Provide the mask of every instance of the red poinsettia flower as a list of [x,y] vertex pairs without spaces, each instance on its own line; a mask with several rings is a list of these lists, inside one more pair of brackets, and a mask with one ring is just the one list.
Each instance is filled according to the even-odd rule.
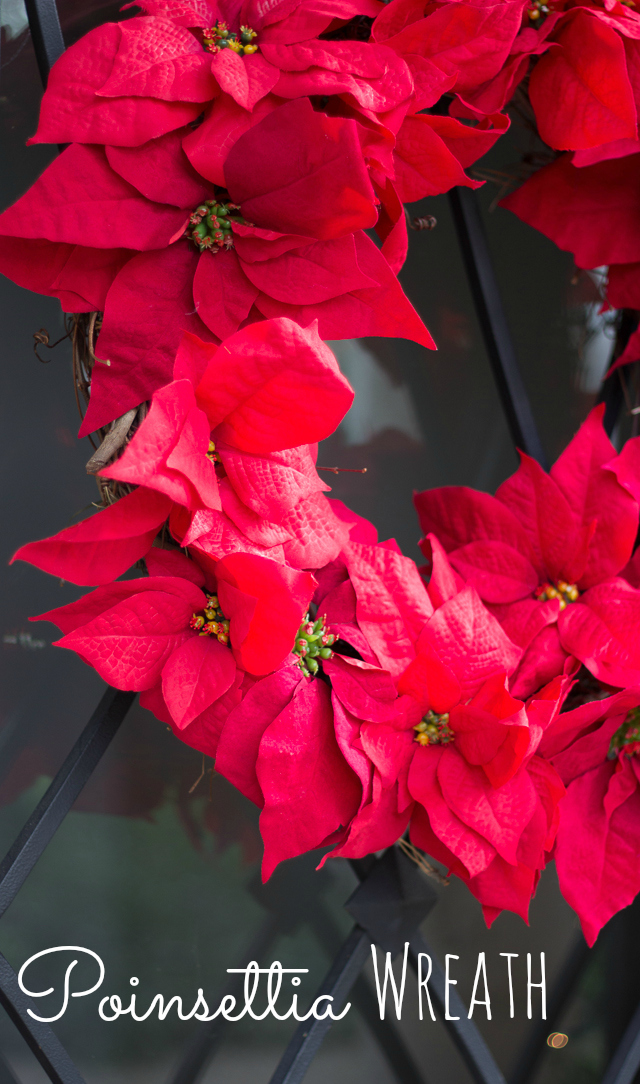
[[207,338],[228,336],[246,319],[287,315],[304,326],[318,318],[321,337],[334,338],[364,334],[408,335],[431,347],[432,341],[380,252],[361,230],[377,221],[374,199],[353,121],[315,113],[307,99],[284,105],[236,142],[225,165],[230,198],[221,196],[191,168],[180,146],[181,133],[172,133],[136,149],[72,146],[57,159],[26,195],[0,217],[0,268],[21,284],[57,296],[68,311],[105,310],[97,354],[106,364],[95,365],[91,401],[82,432],[90,432],[146,398],[170,379],[177,345],[185,329]]
[[567,788],[566,796],[561,803],[558,833],[553,854],[563,896],[579,916],[587,943],[592,946],[600,930],[613,915],[631,903],[640,890],[638,855],[640,848],[640,767],[637,756],[640,746],[640,687],[627,689],[607,699],[590,702],[561,715],[545,733],[540,749],[557,770]]
[[198,117],[203,105],[224,92],[248,112],[271,90],[283,98],[312,94],[345,94],[369,108],[390,109],[409,96],[413,85],[405,64],[386,47],[365,47],[363,42],[315,40],[336,18],[344,22],[355,16],[375,17],[382,8],[378,0],[338,0],[320,5],[313,0],[265,5],[254,2],[237,5],[208,2],[179,3],[173,0],[140,4],[148,14],[119,24],[108,23],[96,28],[71,47],[53,67],[43,101],[38,131],[32,142],[82,142],[134,147]]
[[[348,540],[348,527],[334,512],[321,491],[328,489],[315,472],[316,443],[334,429],[352,402],[353,392],[338,370],[337,363],[314,329],[303,330],[287,319],[252,324],[217,347],[187,334],[176,361],[176,380],[155,395],[148,415],[119,461],[101,473],[140,487],[110,507],[48,539],[26,545],[14,557],[75,583],[89,585],[109,584],[145,555],[158,531],[168,521],[175,540],[210,560],[232,552],[256,552],[299,568],[315,568],[332,560]],[[314,444],[297,444],[306,435]]]
[[501,675],[487,681],[472,699],[443,711],[452,698],[443,691],[442,680],[432,675],[432,699],[426,693],[425,700],[438,706],[427,711],[418,727],[417,739],[424,735],[428,742],[413,755],[407,783],[416,803],[411,820],[411,840],[462,879],[481,903],[488,926],[504,908],[516,912],[526,921],[530,901],[553,844],[558,824],[558,805],[565,792],[560,778],[549,762],[534,753],[543,733],[559,710],[564,692],[564,679],[557,678],[526,705],[510,696]]
[[377,17],[372,28],[372,40],[387,45],[406,60],[412,72],[417,89],[423,86],[426,96],[440,90],[432,101],[425,101],[419,108],[433,104],[441,94],[453,88],[462,95],[498,74],[509,54],[510,48],[521,24],[525,0],[509,0],[499,5],[488,5],[480,0],[442,4],[434,9],[422,0],[391,0]]
[[636,154],[579,168],[572,163],[569,155],[562,155],[553,163],[536,172],[525,184],[501,201],[501,205],[547,236],[562,249],[573,253],[577,267],[591,268],[605,264],[629,264],[637,262],[640,227],[637,193],[640,176],[640,158]]
[[[233,502],[233,489],[225,487],[225,501],[235,519],[225,513],[204,509],[192,514],[165,494],[141,485],[131,493],[84,521],[46,539],[26,544],[17,551],[11,561],[23,560],[46,572],[81,586],[108,585],[144,557],[161,529],[166,526],[177,543],[188,550],[206,568],[222,556],[236,552],[256,554],[298,568],[315,568],[322,559],[332,560],[348,541],[349,526],[320,492],[315,491],[295,504],[275,523],[254,512],[239,499]],[[273,453],[267,481],[279,480],[283,491],[299,483],[297,475],[306,473],[314,464],[296,448],[293,454]],[[250,481],[237,475],[235,483],[240,491],[246,482],[245,498],[252,498]],[[233,450],[228,449],[226,458],[233,472]],[[180,474],[176,472],[173,480],[180,489]],[[259,484],[259,470],[252,482]],[[270,495],[262,492],[266,504]]]
[[[331,353],[312,328],[304,330],[285,318],[251,325],[216,347],[187,334],[179,348],[174,373],[177,379],[154,394],[148,415],[120,458],[101,475],[160,491],[193,514],[188,527],[180,516],[180,542],[194,543],[199,550],[217,557],[252,544],[269,548],[277,545],[290,565],[318,567],[333,559],[348,536],[321,493],[330,488],[321,481],[315,469],[316,442],[334,431],[354,398]],[[228,532],[217,529],[228,520],[239,536],[235,546],[229,543]]]
[[640,593],[618,575],[632,555],[638,527],[638,503],[616,478],[615,452],[602,427],[603,407],[595,408],[547,475],[534,460],[522,454],[520,469],[500,487],[494,497],[463,487],[445,487],[416,495],[416,506],[423,529],[436,531],[454,568],[472,585],[499,618],[509,636],[526,652],[511,688],[515,696],[527,696],[561,671],[567,654],[573,655],[586,665],[598,680],[621,687],[640,680]]
[[[474,589],[461,585],[434,537],[434,570],[426,597],[431,614],[417,637],[413,637],[413,659],[395,679],[399,695],[395,712],[362,717],[347,703],[348,711],[336,708],[336,728],[345,757],[355,759],[353,765],[366,786],[361,808],[334,853],[355,858],[388,845],[404,831],[415,811],[416,794],[411,791],[410,779],[417,750],[428,744],[429,711],[434,707],[441,714],[459,704],[460,709],[486,686],[486,694],[495,680],[513,710],[502,714],[505,718],[521,709],[505,691],[506,674],[514,670],[522,654],[482,604]],[[525,729],[511,734],[493,719],[494,783],[507,762],[514,771],[529,745],[529,732]],[[347,607],[351,593],[355,599],[358,587],[350,581],[335,588],[327,600]],[[483,741],[481,716],[471,710],[468,741],[478,749]],[[353,645],[359,642],[339,625],[333,626]],[[440,690],[434,694],[434,681]],[[366,765],[368,776],[361,776]]]
[[161,695],[177,731],[193,726],[189,741],[191,745],[219,722],[221,710],[230,708],[245,676],[260,677],[276,669],[291,652],[297,632],[315,587],[313,576],[255,555],[235,553],[221,560],[206,572],[180,553],[164,553],[158,559],[161,575],[154,575],[154,553],[149,554],[149,578],[124,581],[104,586],[74,603],[41,615],[37,620],[52,620],[64,634],[58,645],[75,651],[115,688],[150,693],[152,699]]
[[537,57],[529,78],[528,91],[541,139],[556,150],[576,150],[574,162],[579,166],[614,157],[640,149],[637,138],[637,113],[635,97],[635,74],[639,59],[640,20],[637,13],[619,3],[598,7],[570,7],[564,3],[553,3],[551,14],[545,15],[538,3],[529,8],[527,23],[516,37],[502,71],[492,79],[461,96],[464,104],[477,114],[502,108],[528,71],[531,57]]
[[[607,301],[614,308],[640,308],[640,264],[637,260],[640,241],[640,213],[637,193],[640,182],[640,144],[623,145],[624,141],[607,144],[611,157],[604,153],[595,164],[577,163],[576,156],[562,155],[552,164],[543,168],[516,191],[501,201],[501,205],[547,236],[562,249],[571,252],[578,267],[591,268],[608,265]],[[611,369],[636,361],[640,355],[640,335],[636,331]]]
[[[356,592],[345,565],[346,546],[342,557],[319,573],[320,583],[314,599],[318,616],[310,622],[295,649],[299,656],[298,665],[284,667],[249,690],[240,705],[229,715],[216,750],[216,768],[262,809],[260,825],[265,848],[262,876],[268,877],[279,862],[320,846],[344,842],[356,821],[361,826],[371,814],[372,801],[377,842],[373,848],[391,845],[406,828],[408,813],[399,807],[397,779],[384,779],[384,788],[374,763],[359,741],[360,731],[369,724],[393,720],[398,712],[398,694],[388,669],[381,667],[357,616]],[[357,551],[379,551],[379,555],[359,553],[358,564],[367,568],[365,588],[362,578],[358,589],[366,609],[376,606],[380,619],[379,635],[394,637],[403,621],[401,612],[421,627],[433,608],[413,563],[391,548],[354,542]],[[367,522],[350,516],[357,534],[370,533]],[[321,669],[325,681],[316,676]],[[362,659],[350,657],[355,651]]]
[[[313,601],[318,605],[318,633],[326,631],[339,642],[336,650],[350,655],[355,648],[360,660],[335,653],[332,658],[321,657],[309,676],[297,677],[283,669],[249,692],[241,705],[229,715],[217,752],[216,768],[262,807],[261,831],[265,845],[264,873],[267,877],[278,862],[318,846],[335,844],[331,854],[358,857],[391,844],[406,830],[414,803],[406,783],[415,745],[415,725],[421,717],[415,698],[399,685],[400,697],[389,670],[405,669],[407,655],[419,668],[424,650],[433,654],[433,640],[460,674],[466,657],[471,659],[471,669],[463,680],[467,692],[472,686],[471,670],[476,669],[475,684],[482,684],[483,675],[515,667],[520,655],[471,589],[459,590],[451,569],[436,575],[432,590],[437,608],[419,579],[414,565],[389,545],[352,542],[334,564],[319,573],[319,586]],[[331,687],[313,677],[319,664]],[[462,691],[452,671],[451,681],[460,696]],[[471,647],[482,642],[482,657]],[[446,584],[454,597],[443,599]]]
[[447,192],[455,186],[478,188],[484,183],[468,177],[465,170],[490,149],[509,126],[508,116],[498,113],[472,127],[451,117],[411,113],[403,118],[395,117],[398,127],[388,118],[380,130],[395,138],[390,162],[375,160],[379,150],[375,144],[370,147],[369,169],[374,188],[382,206],[376,230],[383,243],[382,250],[395,273],[401,269],[407,254],[407,222],[404,203],[417,201],[426,197]]

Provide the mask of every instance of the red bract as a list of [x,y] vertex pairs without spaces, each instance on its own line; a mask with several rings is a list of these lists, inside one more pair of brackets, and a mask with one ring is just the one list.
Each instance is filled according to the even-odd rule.
[[429,346],[433,343],[380,252],[360,229],[376,223],[374,197],[360,152],[355,122],[315,113],[307,100],[300,100],[281,107],[237,141],[227,161],[226,174],[231,197],[256,226],[232,222],[233,230],[212,230],[195,244],[184,235],[190,216],[208,196],[214,199],[213,188],[189,166],[180,145],[181,133],[172,133],[137,149],[72,146],[58,158],[26,195],[0,217],[0,267],[19,282],[59,297],[70,311],[105,310],[97,355],[109,364],[95,366],[91,401],[82,432],[91,431],[143,400],[170,378],[176,349],[184,329],[206,338],[231,335],[245,319],[287,315],[305,326],[317,318],[322,338],[335,338],[363,334],[406,334]]
[[[611,159],[604,154],[601,161],[583,166],[564,154],[554,163],[542,169],[520,188],[502,201],[502,205],[555,242],[559,247],[572,253],[577,266],[587,268],[608,265],[607,299],[616,308],[640,308],[640,264],[637,259],[640,236],[640,205],[637,194],[640,181],[640,145],[625,146],[621,143],[612,143]],[[638,360],[640,343],[636,332],[613,368]]]
[[[205,573],[181,554],[171,553],[161,558],[162,571],[174,573],[116,583],[102,587],[77,602],[40,616],[57,624],[65,636],[56,644],[75,651],[110,684],[123,690],[150,691],[152,699],[161,695],[172,718],[172,725],[180,731],[194,724],[196,734],[217,718],[219,700],[242,683],[244,673],[257,678],[279,667],[293,647],[295,636],[316,584],[312,576],[254,555],[236,553],[217,562],[213,573]],[[153,551],[149,561],[153,570]]]
[[[425,618],[433,609],[413,563],[387,547],[355,544],[360,572],[358,585],[349,577],[344,555],[321,573],[315,601],[328,633],[339,638],[342,650],[360,652],[365,661],[339,655],[321,659],[320,664],[331,685],[296,668],[284,668],[253,687],[226,721],[217,751],[216,768],[262,809],[260,824],[265,847],[263,874],[266,879],[279,862],[322,845],[350,843],[345,853],[360,854],[394,843],[407,826],[410,804],[393,773],[379,771],[366,743],[366,734],[385,721],[393,727],[399,703],[395,685],[387,669],[377,665],[377,652],[369,642],[367,623],[361,626],[358,614],[361,601],[368,616],[375,609],[381,619],[380,635],[394,640],[406,623],[422,628]],[[356,521],[355,530],[363,530],[363,525]]]
[[[598,12],[579,10],[567,14],[554,29],[550,39],[553,44],[535,66],[529,84],[530,100],[535,112],[541,138],[552,147],[562,150],[590,148],[622,139],[637,139],[637,116],[633,90],[627,71],[624,40],[613,28],[600,20]],[[637,34],[640,29],[639,23],[634,28]]]
[[453,88],[462,95],[497,75],[508,56],[513,41],[520,27],[524,5],[523,0],[508,0],[499,4],[487,3],[482,0],[441,4],[425,16],[425,0],[392,0],[376,19],[372,31],[373,39],[390,47],[406,60],[418,85],[423,81],[426,89],[437,88],[436,96],[418,106],[432,105],[443,92]]
[[92,586],[109,584],[126,571],[146,554],[171,509],[171,500],[161,493],[141,488],[82,522],[67,528],[50,538],[26,544],[17,551],[11,561],[22,560],[64,580],[83,586]]
[[[336,732],[345,756],[361,777],[364,789],[360,809],[332,854],[356,858],[388,845],[403,832],[415,812],[416,794],[412,792],[410,781],[414,758],[425,740],[421,720],[432,707],[442,712],[476,695],[488,680],[497,677],[504,692],[505,672],[513,671],[521,655],[480,601],[474,589],[461,587],[434,538],[434,573],[423,608],[431,614],[415,637],[405,622],[405,635],[414,641],[411,646],[412,662],[400,672],[395,682],[400,695],[394,704],[384,704],[377,714],[363,714],[356,699],[341,695],[342,707],[335,706]],[[344,621],[351,597],[355,603],[359,585],[352,581],[336,588],[321,605],[345,606]],[[482,740],[478,716],[470,720],[467,750]],[[498,750],[501,743],[510,746],[504,735],[494,741],[493,754],[504,769]],[[359,642],[340,624],[340,635],[355,645]],[[385,631],[391,634],[389,655],[394,656],[392,626],[387,624]],[[368,594],[369,606],[376,601],[372,590]],[[393,582],[386,576],[385,588],[393,589]],[[387,609],[384,592],[380,592],[383,608]],[[335,692],[337,678],[331,676]]]
[[489,81],[468,91],[454,108],[463,113],[469,107],[475,116],[501,109],[529,70],[530,58],[538,58],[531,69],[528,91],[541,137],[549,146],[559,150],[575,150],[574,164],[580,166],[627,154],[639,149],[637,134],[638,67],[640,58],[640,20],[636,12],[619,3],[585,7],[554,3],[552,13],[545,16],[536,3],[528,11],[530,21],[516,37],[502,71]]
[[[389,716],[397,698],[393,683],[386,671],[359,661],[336,655],[322,666],[332,682],[332,692],[323,680],[303,676],[297,667],[284,668],[254,686],[226,721],[217,751],[216,768],[262,809],[260,825],[265,848],[262,877],[266,880],[279,862],[345,837],[345,830],[370,797],[374,771],[365,754],[349,747],[351,736],[341,722],[351,707],[358,711],[357,730],[362,719]],[[384,845],[392,845],[407,825],[396,813],[387,826]]]
[[[304,565],[315,567],[333,560],[347,535],[320,493],[328,488],[315,472],[315,442],[331,434],[352,403],[353,393],[331,353],[312,329],[303,330],[287,319],[260,322],[230,337],[219,348],[188,335],[178,350],[174,374],[178,378],[154,395],[148,415],[120,459],[101,472],[104,476],[158,490],[193,514],[189,527],[179,526],[182,542],[187,535],[202,550],[217,556],[249,545],[280,546],[291,564],[298,564],[298,524],[304,532],[308,520]],[[236,545],[230,545],[228,536],[216,537],[215,529],[227,516],[240,536]],[[322,506],[329,531],[312,538],[312,524]]]
[[601,425],[603,407],[597,407],[547,475],[533,459],[521,454],[521,468],[497,490],[496,498],[462,487],[448,487],[419,494],[415,502],[423,529],[435,531],[447,551],[453,567],[475,588],[501,621],[508,635],[526,652],[512,686],[513,695],[527,696],[561,671],[567,653],[581,660],[601,682],[623,686],[640,679],[640,593],[618,576],[632,554],[638,526],[638,502],[617,480],[613,448]]
[[434,731],[434,745],[417,748],[409,772],[409,789],[417,804],[411,822],[411,840],[462,878],[481,903],[489,926],[502,909],[513,910],[527,920],[529,902],[556,836],[559,803],[565,791],[557,772],[542,757],[534,755],[542,734],[560,708],[564,679],[558,678],[526,706],[509,695],[501,677],[488,680],[472,700],[443,714],[449,696],[441,694],[442,683],[432,679],[433,701],[441,708],[424,716],[430,731]]
[[[470,588],[461,591],[440,550],[430,596],[418,580],[414,566],[386,544],[351,543],[333,565],[321,571],[315,601],[339,643],[356,649],[363,658],[358,660],[337,655],[320,663],[331,684],[330,696],[323,682],[283,670],[249,692],[241,705],[230,714],[218,747],[216,767],[262,808],[261,830],[265,844],[265,877],[279,861],[314,847],[333,844],[332,856],[358,857],[392,844],[406,829],[415,803],[407,784],[412,758],[417,749],[415,725],[420,721],[425,693],[424,670],[425,658],[435,667],[454,703],[480,688],[486,676],[513,669],[521,655]],[[386,663],[388,659],[396,672],[405,670],[396,688]],[[415,659],[406,671],[406,657]]]
[[[382,6],[375,0],[338,0],[330,5],[307,2],[264,6],[249,2],[242,7],[208,3],[177,5],[169,2],[143,4],[149,14],[120,24],[106,24],[93,30],[63,54],[53,68],[43,101],[39,127],[33,142],[81,142],[133,147],[196,118],[205,103],[224,91],[249,112],[271,90],[286,98],[308,94],[347,94],[371,108],[388,109],[409,96],[413,85],[405,65],[388,49],[368,47],[364,56],[360,42],[319,42],[314,40],[336,17],[343,20],[358,15],[376,16]],[[222,22],[230,35],[240,39],[240,26],[249,26],[254,35],[245,47],[220,47]]]
[[[225,458],[234,487],[223,479],[221,500],[230,513],[203,508],[193,513],[161,492],[144,486],[75,527],[67,528],[52,537],[22,546],[11,560],[23,560],[61,578],[83,586],[103,585],[126,572],[134,563],[144,557],[149,546],[162,527],[167,526],[174,540],[193,554],[205,568],[211,568],[218,558],[237,552],[265,556],[296,568],[315,568],[324,560],[332,560],[348,542],[349,526],[335,514],[325,496],[312,487],[318,484],[310,449],[296,449],[276,454],[244,471],[241,456],[234,457],[232,448],[225,449]],[[179,468],[153,480],[185,499],[199,492],[196,484],[181,473],[186,464],[176,457]],[[199,460],[194,476],[202,489],[215,499],[212,483],[218,484],[206,467],[201,472]],[[280,496],[266,490],[259,495],[256,489],[266,482],[279,484]],[[251,509],[261,502],[271,516],[280,516],[276,523]],[[311,490],[308,496],[299,497],[306,487]],[[283,511],[282,506],[290,501],[290,509]]]
[[555,242],[561,249],[572,252],[578,267],[591,268],[605,264],[628,264],[636,261],[640,242],[640,202],[637,195],[640,178],[640,155],[636,154],[577,169],[568,155],[563,155],[555,162],[539,171],[519,189],[501,201],[502,205]]
[[551,760],[567,788],[567,793],[560,806],[560,819],[554,853],[560,888],[566,900],[579,916],[587,943],[592,946],[600,930],[613,915],[631,903],[640,889],[640,873],[637,858],[640,847],[640,774],[637,753],[640,748],[640,688],[635,687],[603,700],[588,703],[560,716],[545,734],[540,751]]

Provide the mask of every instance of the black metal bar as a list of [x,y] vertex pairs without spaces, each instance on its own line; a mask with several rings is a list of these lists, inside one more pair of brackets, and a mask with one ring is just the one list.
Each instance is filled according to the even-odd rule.
[[[425,1084],[425,1080],[414,1061],[403,1040],[389,1019],[380,1020],[376,999],[366,979],[360,974],[353,987],[353,1002],[385,1056],[399,1084]],[[200,1029],[187,1049],[174,1073],[169,1077],[168,1084],[197,1084],[224,1037],[225,1022],[221,1017],[204,1028]],[[320,898],[305,900],[302,915],[329,956],[333,956],[340,947],[342,936],[337,926]],[[260,961],[281,929],[280,915],[273,914],[267,917],[250,944],[240,966],[245,967],[253,960]],[[226,994],[241,997],[244,979],[236,974],[225,986],[216,999],[217,1004]]]
[[469,189],[456,187],[448,194],[460,247],[484,341],[510,432],[516,446],[535,459],[546,469],[546,458],[517,361],[490,255],[476,195]]
[[536,1022],[518,1057],[514,1071],[509,1077],[510,1084],[528,1084],[535,1072],[544,1050],[547,1036],[555,1030],[561,1016],[566,1009],[568,1001],[581,977],[590,958],[590,950],[583,937],[579,936],[563,964],[547,1000],[547,1019]]
[[50,71],[52,66],[65,50],[65,46],[55,0],[25,0],[29,25],[40,76],[44,87],[46,88]]
[[632,1084],[640,1065],[640,1005],[634,1015],[612,1059],[601,1084]]
[[[353,987],[353,1003],[381,1049],[399,1084],[425,1084],[425,1077],[418,1068],[402,1037],[390,1018],[380,1019],[377,1000],[367,979],[361,973]],[[340,937],[338,928],[330,914],[322,904],[317,904],[309,917],[313,931],[329,955],[334,953]]]
[[29,1007],[35,1012],[35,1003],[20,988],[17,976],[4,956],[0,953],[0,1003],[21,1034],[53,1084],[85,1084],[84,1079],[48,1024],[33,1019],[28,1013]]
[[428,986],[435,1005],[446,1029],[459,1052],[476,1084],[507,1084],[504,1077],[476,1026],[467,1016],[467,1010],[455,989],[450,988],[449,997],[450,1016],[459,1016],[460,1020],[445,1020],[445,973],[437,957],[421,933],[417,932],[411,939],[409,958],[412,965],[418,974],[419,953],[426,953],[432,960],[432,971]]
[[6,911],[74,803],[116,733],[135,698],[135,693],[120,691],[110,687],[106,691],[94,713],[38,805],[29,818],[0,865],[0,916]]
[[[348,936],[317,993],[316,997],[327,995],[333,997],[332,1006],[335,1012],[340,1010],[363,968],[370,950],[370,938],[368,933],[356,925]],[[270,1080],[270,1084],[300,1084],[332,1023],[331,1019],[317,1020],[312,1018],[299,1024],[279,1064]]]
[[[426,953],[432,959],[432,973],[429,985],[437,1009],[445,1027],[466,1064],[476,1084],[506,1084],[505,1079],[473,1021],[468,1019],[465,1007],[454,989],[450,990],[451,1015],[460,1016],[458,1021],[445,1020],[445,975],[439,961],[419,931],[417,921],[409,934],[406,925],[402,932],[397,928],[395,935],[385,947],[398,953],[400,941],[407,937],[410,944],[409,959],[417,974],[420,953]],[[429,893],[433,904],[438,899],[435,890],[413,863],[396,848],[392,848],[372,866],[359,862],[350,862],[363,887],[374,874],[379,883],[381,871],[392,872],[391,857],[403,864],[397,866],[397,878],[406,879],[408,869],[424,883],[424,891]],[[366,909],[361,907],[356,916],[366,926],[372,940],[384,944],[385,931],[369,925],[365,919]],[[376,911],[371,915],[374,921],[386,923],[388,929],[386,936],[390,936],[392,924],[381,906],[383,893],[379,889]],[[407,884],[404,891],[397,893],[405,897],[405,904],[412,908],[412,898],[416,889]]]

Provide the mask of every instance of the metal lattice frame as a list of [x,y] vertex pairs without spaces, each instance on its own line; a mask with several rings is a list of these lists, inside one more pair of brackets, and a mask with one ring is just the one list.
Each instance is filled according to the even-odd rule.
[[[456,992],[449,990],[451,1011],[459,1020],[445,1020],[445,974],[418,927],[437,901],[437,892],[398,848],[390,848],[381,857],[350,862],[360,883],[345,907],[356,922],[343,944],[332,917],[315,894],[294,914],[291,903],[299,902],[291,884],[280,891],[256,883],[251,889],[268,914],[246,951],[246,963],[265,956],[275,937],[296,927],[302,913],[334,960],[316,995],[330,994],[338,1010],[350,994],[401,1084],[428,1084],[393,1022],[379,1020],[373,992],[362,974],[372,942],[395,956],[409,940],[411,965],[417,972],[420,953],[428,953],[434,963],[430,985],[435,1008],[476,1084],[507,1084],[503,1075]],[[448,196],[484,342],[514,444],[545,466],[545,457],[511,339],[484,232],[478,202],[472,190],[456,189]],[[0,865],[0,917],[11,904],[100,761],[134,701],[135,694],[108,688],[80,737]],[[49,1025],[33,1019],[28,1012],[36,1003],[21,991],[15,971],[0,953],[0,1002],[53,1084],[85,1084],[81,1074]],[[510,1084],[528,1084],[540,1058],[548,1031],[559,1017],[590,956],[581,938],[570,954],[550,995],[548,1020],[533,1028]],[[40,76],[45,87],[51,67],[65,49],[55,0],[25,0]],[[300,1084],[332,1023],[327,1019],[299,1025],[272,1076],[270,1084]],[[168,1084],[196,1084],[224,1035],[224,1022],[217,1020],[199,1031]],[[601,1084],[631,1084],[640,1066],[640,1007],[630,1022]],[[607,429],[612,430],[622,405],[618,380],[606,381],[600,398],[607,403]],[[0,1084],[17,1084],[14,1074],[0,1054]],[[239,979],[232,977],[222,993],[236,993]]]

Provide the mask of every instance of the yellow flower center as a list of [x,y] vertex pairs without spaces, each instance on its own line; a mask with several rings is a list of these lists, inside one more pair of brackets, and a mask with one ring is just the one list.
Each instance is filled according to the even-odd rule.
[[532,22],[536,22],[549,13],[549,6],[542,0],[533,0],[530,7],[527,11],[527,15]]
[[216,450],[216,446],[214,441],[210,440],[207,452],[205,454],[208,459],[215,464],[220,461]]
[[540,601],[545,601],[553,599],[558,599],[560,604],[560,610],[564,610],[568,604],[577,601],[580,593],[576,584],[570,584],[564,581],[558,580],[555,585],[547,582],[539,586],[534,593],[536,598]]
[[230,623],[220,608],[218,595],[206,595],[206,608],[199,614],[194,613],[190,622],[190,627],[201,636],[215,636],[220,643],[225,645],[229,644],[229,631]]
[[203,43],[206,49],[215,54],[223,49],[228,48],[240,55],[249,55],[259,51],[256,43],[257,33],[248,26],[241,26],[238,33],[230,31],[226,23],[218,20],[213,27],[203,30]]
[[445,745],[454,741],[455,737],[454,733],[449,726],[449,712],[440,714],[429,710],[421,721],[413,728],[416,732],[415,741],[424,746],[429,745]]

